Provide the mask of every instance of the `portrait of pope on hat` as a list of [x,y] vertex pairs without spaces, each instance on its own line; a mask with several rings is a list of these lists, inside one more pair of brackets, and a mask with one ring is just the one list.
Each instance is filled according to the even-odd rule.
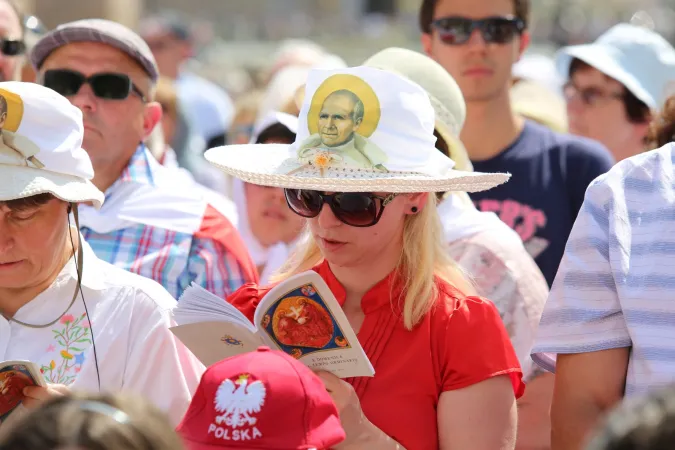
[[318,88],[313,97],[308,115],[308,124],[310,136],[300,143],[298,150],[298,159],[309,161],[328,153],[330,159],[340,161],[348,166],[386,171],[385,165],[387,158],[386,153],[367,138],[376,130],[380,116],[380,107],[378,98],[370,86],[363,80],[352,75],[341,74],[330,77]]

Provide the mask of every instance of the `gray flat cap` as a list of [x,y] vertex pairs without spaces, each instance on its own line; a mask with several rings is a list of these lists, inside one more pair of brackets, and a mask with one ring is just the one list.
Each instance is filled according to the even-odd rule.
[[30,54],[30,59],[33,66],[39,69],[46,58],[55,50],[69,43],[78,42],[100,42],[119,49],[127,54],[139,63],[151,78],[153,82],[157,80],[159,73],[157,65],[153,55],[145,41],[136,33],[122,24],[104,19],[84,19],[60,25],[37,42]]

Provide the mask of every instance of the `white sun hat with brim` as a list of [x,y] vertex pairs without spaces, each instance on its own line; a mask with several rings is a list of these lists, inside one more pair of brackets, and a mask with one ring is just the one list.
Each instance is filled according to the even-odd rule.
[[[16,82],[1,82],[0,87],[0,194],[0,201],[9,201],[49,193],[64,201],[72,203],[92,202],[99,209],[104,200],[104,194],[91,183],[94,172],[89,156],[81,146],[84,132],[81,111],[61,95],[50,89],[34,83]],[[6,104],[6,115],[2,109]]]
[[363,65],[395,72],[420,85],[428,94],[436,116],[436,130],[447,143],[450,153],[450,157],[455,163],[456,170],[472,171],[473,167],[465,147],[459,137],[466,118],[466,105],[461,91],[455,80],[442,66],[432,59],[418,52],[402,48],[391,47],[383,50],[370,57]]
[[672,90],[672,84],[675,79],[675,50],[671,44],[659,34],[646,27],[625,23],[613,26],[593,43],[566,47],[560,50],[556,56],[556,63],[559,73],[567,79],[571,63],[575,58],[580,60],[624,85],[632,94],[652,109],[659,110]]
[[508,181],[510,174],[455,171],[453,161],[435,148],[435,114],[428,95],[420,86],[393,72],[362,66],[354,68],[334,70],[312,70],[309,74],[295,143],[289,144],[232,145],[208,150],[205,155],[208,160],[228,174],[253,184],[286,188],[341,192],[380,192],[403,193],[460,191],[473,192],[484,191]]

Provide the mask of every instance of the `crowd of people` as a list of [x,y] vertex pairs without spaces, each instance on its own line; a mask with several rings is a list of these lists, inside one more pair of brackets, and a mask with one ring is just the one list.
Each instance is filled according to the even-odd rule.
[[[593,42],[561,48],[553,58],[528,52],[531,0],[421,0],[419,12],[420,51],[387,47],[350,68],[342,58],[309,41],[284,42],[271,57],[259,88],[237,95],[187,69],[195,50],[190,27],[176,15],[148,16],[135,30],[106,19],[77,20],[48,30],[9,0],[0,0],[0,363],[30,360],[48,384],[18,388],[21,404],[9,415],[0,401],[0,449],[281,449],[654,450],[675,447],[674,309],[667,305],[675,287],[673,226],[675,218],[675,47],[642,24],[618,23]],[[251,321],[261,300],[273,285],[307,270],[317,272],[335,296],[374,369],[375,376],[342,379],[330,372],[314,371],[282,351],[264,347],[206,366],[173,334],[174,310],[185,290],[194,284],[227,301]],[[0,399],[12,389],[0,364]]]

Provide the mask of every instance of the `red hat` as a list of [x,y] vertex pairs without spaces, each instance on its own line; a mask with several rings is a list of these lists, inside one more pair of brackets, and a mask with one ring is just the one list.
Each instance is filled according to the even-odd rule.
[[261,347],[255,352],[246,353],[223,360],[209,367],[203,375],[187,412],[177,428],[189,450],[224,449],[245,449],[286,450],[327,449],[343,441],[345,437],[336,408],[322,381],[309,369],[301,363],[283,352]]

